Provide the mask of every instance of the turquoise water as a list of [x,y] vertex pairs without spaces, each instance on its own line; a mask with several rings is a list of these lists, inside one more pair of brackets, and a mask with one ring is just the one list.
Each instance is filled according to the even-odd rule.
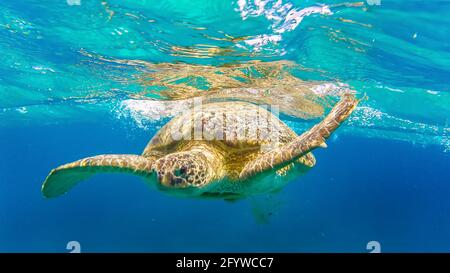
[[[450,1],[370,1],[366,2],[316,1],[87,1],[17,1],[7,0],[0,3],[0,145],[0,251],[66,252],[67,241],[79,241],[83,251],[209,251],[366,252],[367,241],[380,241],[382,251],[450,251],[449,117],[450,107]],[[156,71],[167,73],[159,64],[166,63],[218,68],[256,60],[269,62],[287,60],[296,64],[289,72],[302,80],[327,82],[331,93],[344,87],[369,96],[332,138],[327,149],[315,152],[318,164],[308,174],[289,184],[281,193],[232,203],[216,200],[196,200],[176,198],[149,189],[138,178],[124,175],[100,175],[78,186],[66,196],[50,200],[42,198],[40,187],[49,170],[59,165],[87,156],[105,153],[141,153],[147,142],[168,119],[157,108],[149,114],[147,100],[159,98],[161,87],[146,80]],[[282,115],[282,119],[299,134],[312,125],[311,121]],[[272,217],[262,224],[254,214],[270,213]]]

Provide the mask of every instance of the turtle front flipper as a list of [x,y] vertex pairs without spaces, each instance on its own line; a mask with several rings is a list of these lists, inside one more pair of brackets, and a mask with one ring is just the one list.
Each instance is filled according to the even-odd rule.
[[44,196],[49,198],[56,197],[65,193],[80,182],[98,173],[122,172],[135,174],[137,175],[146,176],[152,173],[152,168],[155,158],[146,157],[135,155],[97,155],[99,156],[90,157],[66,164],[52,170],[44,182],[41,190]]
[[340,125],[354,110],[360,100],[356,99],[353,94],[345,94],[337,104],[333,108],[324,120],[323,120],[308,131],[297,137],[292,141],[280,147],[263,154],[255,159],[247,163],[239,175],[240,179],[245,179],[258,173],[288,164],[318,147],[326,147],[325,140],[329,138],[333,131],[337,129]]

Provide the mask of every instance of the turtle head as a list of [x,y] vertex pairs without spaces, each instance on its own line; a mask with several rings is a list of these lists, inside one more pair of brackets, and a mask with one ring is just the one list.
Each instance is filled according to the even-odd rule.
[[154,167],[154,171],[156,175],[158,185],[163,189],[180,189],[196,187],[201,187],[207,184],[212,180],[213,174],[213,170],[205,155],[199,152],[179,152],[177,153],[170,154],[156,161]]

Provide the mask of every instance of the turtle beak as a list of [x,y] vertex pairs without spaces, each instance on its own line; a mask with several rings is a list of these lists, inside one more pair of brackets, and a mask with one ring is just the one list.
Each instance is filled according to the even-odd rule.
[[158,180],[159,180],[161,184],[167,187],[169,187],[171,186],[171,182],[173,178],[173,176],[170,172],[166,172],[160,176]]
[[186,186],[184,182],[185,182],[184,179],[181,178],[176,176],[171,172],[166,172],[159,176],[158,175],[158,179],[161,185],[167,188],[181,188]]

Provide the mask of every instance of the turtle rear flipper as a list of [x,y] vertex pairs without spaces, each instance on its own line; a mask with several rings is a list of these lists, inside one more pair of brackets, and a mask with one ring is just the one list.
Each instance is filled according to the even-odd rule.
[[351,94],[345,94],[337,104],[333,108],[327,116],[319,123],[306,132],[296,138],[292,141],[280,147],[263,154],[255,159],[247,163],[239,175],[240,179],[244,179],[261,172],[277,167],[288,164],[318,147],[326,147],[325,140],[330,137],[331,133],[338,128],[343,121],[351,114],[356,107],[359,101]]
[[66,164],[52,170],[43,184],[41,191],[46,198],[56,197],[65,193],[80,182],[96,174],[101,173],[119,172],[130,173],[142,176],[146,176],[152,173],[152,167],[154,159],[136,155],[97,155],[99,156],[90,157]]

